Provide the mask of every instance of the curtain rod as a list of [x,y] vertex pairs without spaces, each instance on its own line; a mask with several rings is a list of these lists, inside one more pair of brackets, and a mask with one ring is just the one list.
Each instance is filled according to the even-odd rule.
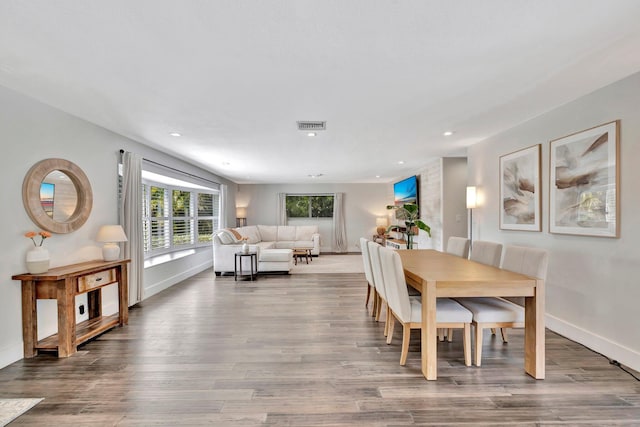
[[[219,185],[221,185],[221,183],[208,179],[200,177],[200,176],[183,171],[163,164],[157,162],[143,157],[143,160],[149,163],[177,172],[182,174],[188,176]],[[120,150],[120,155],[124,154],[125,150],[121,149]]]

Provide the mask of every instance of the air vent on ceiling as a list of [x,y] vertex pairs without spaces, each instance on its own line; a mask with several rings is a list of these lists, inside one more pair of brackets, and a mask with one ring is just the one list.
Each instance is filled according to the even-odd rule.
[[324,121],[297,121],[298,130],[305,131],[315,131],[326,130],[326,122]]

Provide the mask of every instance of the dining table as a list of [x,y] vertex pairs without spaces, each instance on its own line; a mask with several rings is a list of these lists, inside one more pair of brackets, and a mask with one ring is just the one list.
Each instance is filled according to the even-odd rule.
[[412,250],[398,250],[402,263],[407,284],[421,293],[422,314],[421,321],[421,370],[427,380],[437,380],[437,339],[436,316],[436,297],[524,297],[525,320],[524,341],[524,368],[526,373],[537,379],[545,379],[545,338],[544,313],[545,307],[544,280],[484,264],[432,249],[414,249]]

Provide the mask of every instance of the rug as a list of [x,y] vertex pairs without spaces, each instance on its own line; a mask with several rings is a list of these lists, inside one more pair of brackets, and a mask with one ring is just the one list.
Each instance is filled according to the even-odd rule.
[[18,398],[16,399],[0,399],[0,426],[5,426],[12,421],[39,403],[44,398]]
[[334,273],[363,273],[364,271],[362,256],[360,254],[326,255],[320,254],[307,264],[303,259],[299,260],[297,265],[294,266],[289,274],[311,274]]

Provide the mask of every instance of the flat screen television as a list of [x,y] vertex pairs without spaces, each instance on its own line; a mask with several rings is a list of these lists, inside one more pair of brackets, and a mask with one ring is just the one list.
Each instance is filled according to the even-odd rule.
[[[417,176],[414,175],[395,183],[394,184],[394,202],[395,206],[411,203],[419,205],[418,192],[418,181]],[[402,215],[400,211],[396,211],[396,218],[401,219]]]

